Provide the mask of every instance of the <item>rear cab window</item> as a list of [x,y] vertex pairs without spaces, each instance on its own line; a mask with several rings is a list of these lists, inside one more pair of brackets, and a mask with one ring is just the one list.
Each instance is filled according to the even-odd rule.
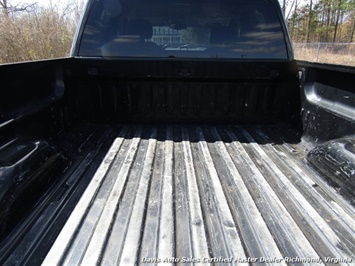
[[78,54],[85,57],[131,57],[210,58],[233,59],[288,59],[287,47],[279,13],[272,1],[262,0],[165,0],[99,0],[94,2],[90,9],[86,24],[83,31]]

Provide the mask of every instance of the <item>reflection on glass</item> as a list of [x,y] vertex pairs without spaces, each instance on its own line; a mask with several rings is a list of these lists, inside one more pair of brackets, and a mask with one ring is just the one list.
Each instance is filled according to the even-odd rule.
[[279,18],[272,3],[267,1],[253,0],[238,0],[234,1],[226,0],[149,0],[99,0],[94,3],[95,7],[91,9],[80,47],[79,56],[94,56],[115,57],[119,56],[162,57],[215,58],[236,58],[287,59],[287,53],[284,36]]

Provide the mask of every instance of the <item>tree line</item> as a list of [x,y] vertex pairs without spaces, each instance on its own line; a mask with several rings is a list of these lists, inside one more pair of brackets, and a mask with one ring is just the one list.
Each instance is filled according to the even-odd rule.
[[43,7],[36,4],[17,4],[16,6],[12,0],[0,0],[0,42],[1,46],[0,53],[0,63],[27,61],[68,56],[76,27],[83,8],[83,1],[79,0],[72,0],[65,6],[60,6],[56,3]]
[[304,4],[305,1],[297,0],[279,0],[288,24],[291,36],[294,42],[329,42],[333,43],[340,42],[354,42],[355,24],[355,0],[309,0]]

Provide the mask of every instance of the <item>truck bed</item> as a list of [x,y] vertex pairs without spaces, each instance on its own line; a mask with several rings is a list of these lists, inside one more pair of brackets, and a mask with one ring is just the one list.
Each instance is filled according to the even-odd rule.
[[[15,219],[8,219],[0,239],[0,265],[80,265],[90,264],[113,265],[167,262],[174,263],[218,263],[229,262],[296,264],[331,263],[353,264],[355,259],[354,160],[355,155],[353,109],[353,95],[354,73],[352,69],[302,64],[297,68],[296,62],[210,62],[163,60],[102,60],[69,58],[50,61],[9,65],[3,70],[2,89],[1,121],[2,167],[8,174],[8,180],[26,180],[20,184],[8,182],[15,190],[2,205],[3,214],[14,215]],[[188,70],[192,77],[181,77],[177,74]],[[299,85],[298,68],[302,75]],[[24,73],[20,80],[17,73]]]
[[[355,209],[309,167],[304,157],[312,146],[301,140],[301,134],[288,124],[264,125],[157,125],[126,124],[113,126],[103,125],[82,125],[66,140],[66,144],[78,158],[68,171],[68,177],[65,182],[68,190],[82,191],[68,219],[60,219],[59,205],[67,205],[70,198],[67,193],[51,205],[46,224],[35,232],[48,240],[33,249],[46,251],[44,265],[108,265],[127,265],[164,262],[175,263],[206,263],[217,264],[225,262],[240,263],[294,264],[333,263],[352,264],[355,258]],[[14,256],[31,241],[23,241],[8,261],[14,261]],[[59,221],[63,221],[63,227],[58,228]]]

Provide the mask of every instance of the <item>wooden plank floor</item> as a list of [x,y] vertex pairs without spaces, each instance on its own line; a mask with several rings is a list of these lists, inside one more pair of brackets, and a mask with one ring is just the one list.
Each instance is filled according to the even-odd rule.
[[158,262],[216,264],[227,262],[237,264],[241,262],[291,265],[298,263],[313,265],[329,264],[337,259],[344,265],[355,263],[355,210],[309,168],[304,158],[310,147],[299,139],[296,132],[284,125],[276,126],[155,126],[127,125],[119,128],[112,145],[45,259],[43,265],[129,265]]

